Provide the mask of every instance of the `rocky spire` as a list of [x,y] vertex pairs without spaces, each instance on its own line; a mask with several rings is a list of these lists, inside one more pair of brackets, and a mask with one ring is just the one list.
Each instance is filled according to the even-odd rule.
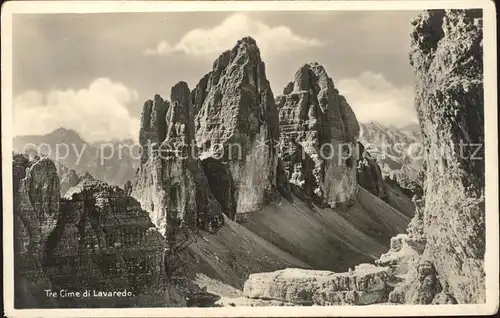
[[148,143],[156,143],[161,142],[165,139],[167,126],[166,119],[165,117],[169,106],[168,101],[162,99],[160,95],[155,95],[153,99],[145,102],[141,115],[141,125],[139,133],[139,142],[143,149],[141,158],[141,162],[147,161],[149,153],[149,147]]
[[264,63],[261,58],[259,49],[254,39],[246,37],[237,42],[234,48],[221,54],[219,58],[213,63],[213,70],[202,78],[191,96],[196,110],[195,126],[196,132],[196,141],[201,150],[204,157],[214,157],[221,156],[227,164],[235,184],[235,195],[237,203],[237,213],[257,210],[267,201],[268,195],[276,190],[276,180],[277,158],[275,145],[279,135],[276,106],[271,88],[266,76]]
[[[341,96],[323,67],[317,63],[310,63],[304,65],[297,70],[294,80],[288,84],[283,91],[285,95],[277,96],[276,101],[279,111],[279,123],[281,134],[281,152],[288,173],[291,177],[290,182],[296,189],[317,202],[333,206],[337,203],[349,200],[355,193],[357,187],[356,176],[357,140],[359,133],[359,125],[353,112],[343,96]],[[306,177],[313,174],[313,178]],[[301,177],[297,178],[300,173]]]
[[[171,88],[170,107],[160,108],[161,112],[166,111],[164,119],[150,135],[151,141],[158,136],[163,140],[154,146],[151,153],[139,167],[135,181],[132,187],[132,194],[150,214],[154,224],[158,227],[161,233],[167,236],[169,243],[175,239],[175,230],[180,227],[196,227],[210,231],[215,230],[223,224],[223,218],[220,206],[210,191],[208,183],[201,167],[201,163],[197,158],[196,148],[192,143],[194,136],[193,109],[190,90],[185,82],[179,82]],[[160,97],[156,97],[158,106],[168,104]],[[147,115],[142,118],[147,119]]]

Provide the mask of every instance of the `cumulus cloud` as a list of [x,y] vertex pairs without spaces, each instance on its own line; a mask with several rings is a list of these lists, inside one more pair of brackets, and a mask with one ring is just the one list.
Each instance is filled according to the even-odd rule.
[[211,56],[222,52],[234,46],[237,40],[246,36],[251,36],[256,40],[263,55],[274,53],[281,53],[287,51],[323,46],[325,44],[317,39],[304,37],[296,34],[287,26],[271,26],[242,14],[235,14],[230,16],[214,27],[205,29],[201,28],[194,29],[185,34],[178,42],[173,45],[167,41],[161,41],[156,47],[147,49],[144,53],[148,55],[167,55],[176,52],[181,52],[189,55],[198,56]]
[[414,90],[412,85],[400,86],[390,82],[381,74],[370,72],[365,72],[355,78],[349,78],[340,80],[335,84],[340,93],[345,96],[355,113],[358,120],[362,122],[375,121],[385,125],[393,125],[397,127],[402,127],[417,122],[417,117],[414,105]]
[[72,129],[80,133],[83,138],[90,142],[100,140],[109,140],[115,138],[130,138],[137,139],[140,124],[139,119],[130,115],[126,105],[138,100],[138,93],[122,84],[106,78],[99,78],[92,82],[88,88],[77,90],[54,90],[44,94],[37,91],[27,91],[15,97],[13,110],[14,122],[14,135],[46,134],[60,127]]

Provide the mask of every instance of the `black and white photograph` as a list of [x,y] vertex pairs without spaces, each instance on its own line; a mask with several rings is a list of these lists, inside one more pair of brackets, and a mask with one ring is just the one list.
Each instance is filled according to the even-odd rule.
[[110,316],[101,309],[114,309],[119,316],[311,316],[440,313],[495,313],[498,309],[498,168],[495,6],[491,1],[298,1],[287,2],[157,1],[11,1],[2,7],[2,169],[4,253],[4,304],[8,317]]

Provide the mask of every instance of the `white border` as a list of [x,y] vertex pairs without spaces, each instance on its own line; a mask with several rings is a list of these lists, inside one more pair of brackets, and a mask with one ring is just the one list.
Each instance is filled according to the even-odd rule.
[[[1,19],[2,61],[1,89],[2,103],[2,159],[3,173],[2,188],[3,192],[4,288],[4,304],[5,312],[8,317],[38,317],[42,316],[61,317],[145,317],[202,317],[206,316],[229,317],[249,316],[260,317],[284,316],[410,316],[492,314],[498,311],[499,299],[499,251],[498,247],[499,231],[498,179],[497,126],[496,33],[496,19],[494,2],[485,0],[463,1],[369,1],[164,1],[15,1],[3,3]],[[353,10],[415,10],[471,7],[483,9],[484,80],[485,100],[486,201],[486,250],[485,261],[486,283],[486,304],[466,305],[389,305],[313,307],[232,307],[210,308],[138,308],[116,309],[31,309],[17,310],[13,308],[13,235],[12,200],[12,23],[12,15],[18,13],[92,13],[115,12],[249,11],[278,11]]]

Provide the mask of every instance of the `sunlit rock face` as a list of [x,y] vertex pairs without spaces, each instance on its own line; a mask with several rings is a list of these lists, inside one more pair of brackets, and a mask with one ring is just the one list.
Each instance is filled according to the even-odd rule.
[[[422,225],[426,243],[418,274],[435,272],[447,294],[460,303],[481,303],[485,301],[484,266],[485,241],[484,172],[484,117],[482,23],[482,11],[472,10],[433,10],[425,11],[412,21],[411,46],[410,60],[417,78],[415,102],[423,135],[425,150],[425,189],[423,210],[417,223]],[[409,287],[410,295],[422,287],[416,283]],[[440,302],[451,298],[437,296],[432,302]],[[417,297],[429,301],[432,297]],[[434,290],[426,287],[425,293]]]
[[336,203],[345,202],[355,195],[357,187],[356,173],[357,147],[357,141],[359,133],[359,125],[351,108],[344,97],[340,95],[333,82],[322,66],[317,63],[311,63],[303,66],[296,72],[294,80],[285,87],[283,94],[276,98],[276,103],[279,110],[280,142],[280,153],[283,157],[284,165],[289,177],[290,184],[315,202],[325,204],[333,207]]
[[202,78],[191,94],[196,114],[195,120],[196,142],[201,151],[202,158],[211,157],[222,159],[227,166],[234,182],[236,213],[252,212],[259,209],[267,203],[276,189],[276,172],[278,160],[275,144],[279,138],[277,112],[273,94],[265,72],[265,67],[255,40],[249,37],[245,37],[237,42],[232,49],[224,52],[213,64],[213,70]]
[[168,236],[177,228],[186,226],[192,228],[196,227],[210,231],[216,230],[224,223],[220,205],[210,191],[208,182],[203,172],[201,161],[197,157],[196,147],[191,147],[194,136],[193,120],[194,116],[191,100],[190,90],[185,82],[181,82],[172,87],[169,103],[156,96],[154,103],[148,102],[144,105],[140,134],[141,144],[148,146],[147,153],[143,153],[142,162],[138,169],[136,177],[130,194],[139,201],[144,209],[148,211],[154,224],[158,227],[161,233]]

